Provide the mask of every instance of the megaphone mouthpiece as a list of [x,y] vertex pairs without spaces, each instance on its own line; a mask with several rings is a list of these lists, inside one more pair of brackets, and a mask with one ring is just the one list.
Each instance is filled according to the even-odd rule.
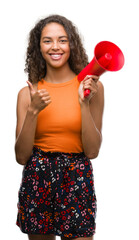
[[105,53],[105,55],[104,55],[97,60],[100,65],[104,68],[108,67],[108,64],[109,66],[111,59],[112,61],[112,55],[109,53]]
[[110,53],[106,53],[105,56],[105,57],[107,60],[111,60],[112,59],[112,55]]
[[97,62],[97,63],[101,65],[100,67],[101,67],[108,71],[117,71],[121,69],[123,67],[124,63],[124,56],[121,50],[118,46],[111,42],[106,41],[102,41],[97,44],[94,51],[94,56]]

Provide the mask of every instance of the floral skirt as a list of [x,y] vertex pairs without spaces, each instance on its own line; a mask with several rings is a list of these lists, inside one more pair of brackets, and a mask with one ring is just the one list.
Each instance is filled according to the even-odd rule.
[[96,226],[95,222],[97,205],[96,204],[96,197],[94,187],[94,181],[92,164],[90,160],[85,156],[83,152],[79,153],[48,152],[45,152],[38,148],[34,147],[30,158],[25,166],[24,165],[22,180],[18,195],[19,198],[18,203],[18,212],[16,224],[20,227],[21,231],[28,234],[53,234],[58,236],[62,236],[70,238],[87,237],[94,235]]

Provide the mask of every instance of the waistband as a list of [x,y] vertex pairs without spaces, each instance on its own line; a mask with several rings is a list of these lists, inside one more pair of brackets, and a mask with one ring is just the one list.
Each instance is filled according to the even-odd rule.
[[73,157],[83,157],[87,158],[84,153],[84,152],[75,153],[73,152],[68,153],[70,152],[65,153],[67,152],[52,152],[50,151],[46,152],[39,148],[35,146],[33,146],[32,154],[33,152],[33,154],[42,155],[43,157],[47,157],[45,156],[49,157],[62,156],[60,155],[65,156],[67,156],[72,158]]

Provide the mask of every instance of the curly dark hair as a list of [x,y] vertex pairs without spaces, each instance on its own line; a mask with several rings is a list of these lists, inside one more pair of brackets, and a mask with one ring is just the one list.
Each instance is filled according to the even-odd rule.
[[88,64],[88,57],[83,46],[82,42],[77,29],[70,20],[69,20],[62,16],[58,15],[51,15],[46,18],[40,20],[30,32],[29,37],[29,42],[27,50],[26,60],[25,67],[25,72],[29,73],[28,74],[28,77],[30,82],[35,83],[39,81],[43,78],[44,78],[47,72],[46,65],[46,63],[40,51],[40,40],[42,31],[45,26],[49,23],[55,22],[61,24],[64,28],[67,34],[69,39],[70,51],[70,56],[68,61],[71,69],[75,74],[79,74],[82,69]]

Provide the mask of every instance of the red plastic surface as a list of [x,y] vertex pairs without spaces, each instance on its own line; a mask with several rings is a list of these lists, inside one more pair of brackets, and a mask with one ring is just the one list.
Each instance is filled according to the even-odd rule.
[[[111,42],[106,41],[102,41],[97,44],[94,50],[94,57],[90,63],[78,74],[78,80],[81,81],[85,78],[86,75],[95,75],[99,76],[105,72],[106,71],[117,71],[121,69],[123,67],[124,63],[124,56],[122,52],[118,46]],[[89,95],[89,91],[88,93],[86,89],[84,95],[85,97]]]

